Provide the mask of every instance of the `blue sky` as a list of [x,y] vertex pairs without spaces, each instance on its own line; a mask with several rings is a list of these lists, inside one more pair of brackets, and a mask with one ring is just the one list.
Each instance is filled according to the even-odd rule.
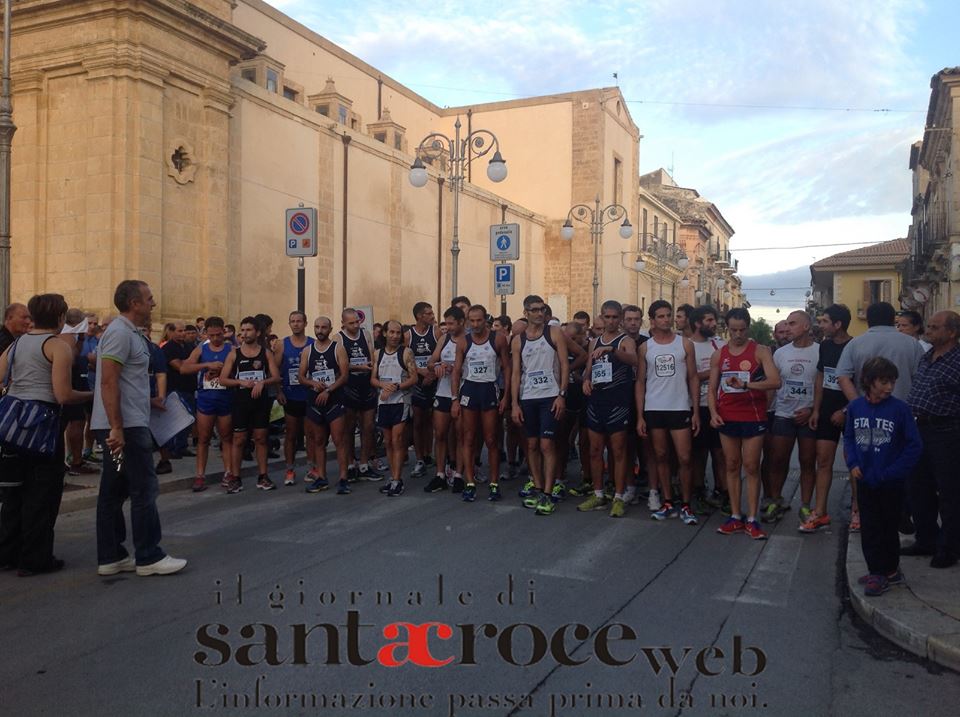
[[[276,7],[438,104],[451,106],[612,85],[614,72],[643,138],[640,150],[640,172],[672,166],[676,180],[714,202],[737,231],[733,243],[743,276],[797,267],[844,249],[843,242],[874,242],[905,236],[910,206],[909,145],[921,137],[933,74],[947,66],[960,66],[960,2],[952,0],[643,0],[466,2],[434,1],[335,3],[328,0],[268,0]],[[811,243],[817,248],[785,249]]]

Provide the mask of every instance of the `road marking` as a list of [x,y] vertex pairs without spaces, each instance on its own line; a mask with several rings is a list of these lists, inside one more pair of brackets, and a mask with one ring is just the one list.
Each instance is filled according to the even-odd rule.
[[607,522],[596,536],[584,542],[580,542],[566,557],[545,568],[533,569],[533,573],[544,576],[588,582],[595,582],[600,571],[600,561],[607,557],[614,557],[620,561],[622,547],[627,544],[626,540],[631,536],[635,537],[637,530],[633,521],[616,520]]
[[803,538],[774,535],[768,540],[755,564],[753,554],[745,555],[729,572],[722,589],[714,598],[725,601],[786,607],[803,542]]

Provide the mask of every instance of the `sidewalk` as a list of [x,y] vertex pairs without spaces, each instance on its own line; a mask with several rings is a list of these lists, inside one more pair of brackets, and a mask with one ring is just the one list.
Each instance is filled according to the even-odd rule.
[[[901,557],[901,564],[907,583],[905,587],[894,587],[880,597],[866,597],[856,579],[868,572],[862,554],[859,536],[852,534],[848,542],[846,560],[846,577],[852,606],[863,620],[880,634],[910,652],[956,671],[960,671],[960,568],[934,569],[929,566],[930,557]],[[910,544],[914,538],[908,535],[902,542]]]

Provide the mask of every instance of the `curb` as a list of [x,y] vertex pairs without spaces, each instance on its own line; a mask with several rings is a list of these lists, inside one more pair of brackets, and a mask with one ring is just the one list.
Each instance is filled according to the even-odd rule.
[[847,544],[846,573],[850,601],[857,614],[871,627],[881,635],[902,648],[918,656],[960,673],[960,621],[939,611],[917,596],[909,586],[893,588],[881,597],[866,598],[856,580],[868,571],[859,546],[854,540]]

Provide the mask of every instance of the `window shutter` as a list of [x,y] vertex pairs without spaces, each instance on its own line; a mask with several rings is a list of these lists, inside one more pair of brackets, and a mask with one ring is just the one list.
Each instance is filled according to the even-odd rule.
[[892,283],[891,280],[884,280],[882,283],[882,301],[889,303],[891,302]]

